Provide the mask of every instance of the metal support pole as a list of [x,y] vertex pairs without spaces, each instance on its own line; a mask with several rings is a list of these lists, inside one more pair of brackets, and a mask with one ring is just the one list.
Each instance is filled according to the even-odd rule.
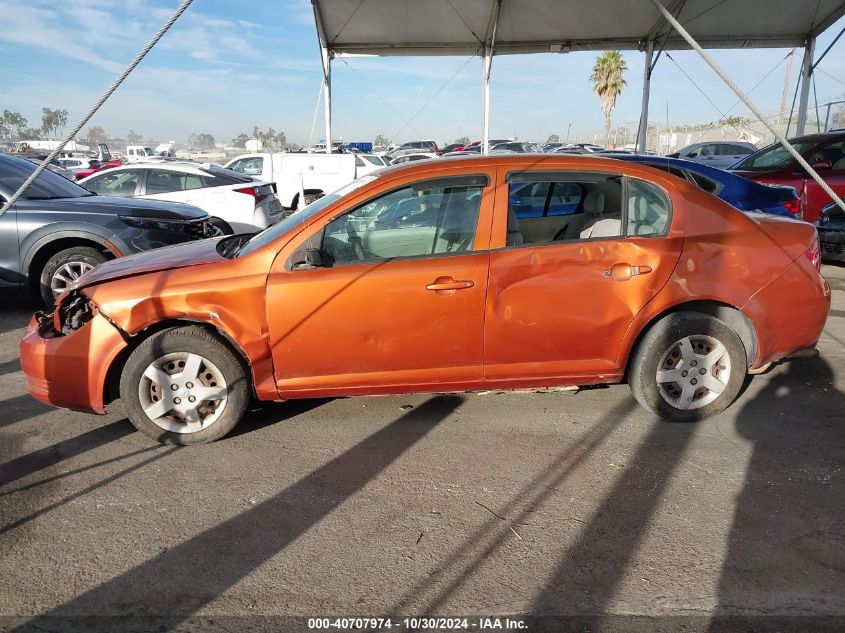
[[322,47],[321,52],[323,71],[323,86],[325,127],[326,141],[326,153],[332,153],[331,104],[331,62],[332,54],[327,48]]
[[780,135],[779,131],[770,124],[763,113],[755,106],[745,94],[725,73],[678,21],[674,16],[670,14],[658,0],[650,0],[656,9],[660,12],[673,27],[716,73],[751,111],[766,128],[785,148],[805,171],[811,177],[817,182],[824,192],[828,194],[839,207],[845,210],[845,203],[790,143]]
[[489,116],[490,94],[490,76],[492,61],[492,52],[486,45],[483,50],[482,59],[482,97],[483,101],[482,108],[482,153],[486,155],[489,151]]
[[801,88],[796,129],[796,135],[800,136],[804,134],[807,118],[807,112],[809,97],[810,85],[813,69],[813,57],[815,45],[815,38],[809,38],[805,45],[804,55],[801,78]]
[[637,137],[638,141],[637,152],[645,155],[647,147],[647,140],[648,118],[650,90],[650,80],[652,72],[652,63],[654,44],[653,40],[648,40],[645,53],[645,58],[642,101],[641,112]]

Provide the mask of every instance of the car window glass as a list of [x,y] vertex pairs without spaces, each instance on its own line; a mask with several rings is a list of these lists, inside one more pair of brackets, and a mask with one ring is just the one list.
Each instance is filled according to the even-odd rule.
[[359,156],[355,155],[355,163],[356,167],[364,167],[366,166],[364,162]]
[[716,193],[720,187],[719,183],[694,172],[689,172],[690,176],[698,187],[709,193]]
[[668,226],[670,211],[670,203],[667,194],[657,186],[644,181],[633,179],[627,179],[627,221],[626,236],[640,236],[659,235],[664,234]]
[[839,141],[824,146],[812,152],[808,158],[811,164],[818,161],[826,161],[830,163],[833,169],[840,170],[845,170],[845,141]]
[[335,264],[472,251],[481,199],[482,186],[478,185],[430,186],[421,185],[402,188],[385,195],[333,220],[325,228],[322,248],[324,256],[330,264]]
[[107,171],[87,182],[86,185],[89,190],[100,195],[122,197],[131,197],[135,195],[140,172],[134,170],[129,171],[121,171],[115,172]]
[[189,190],[203,188],[205,185],[202,178],[194,174],[182,174],[180,180],[181,180],[182,190]]
[[[780,143],[776,143],[755,153],[733,166],[732,169],[738,170],[761,171],[785,168],[794,162],[794,158]],[[795,150],[802,154],[813,146],[811,142],[798,142],[792,144]]]
[[[523,177],[529,182],[520,181],[522,176],[512,179],[509,184],[508,229],[507,245],[514,246],[572,240],[618,237],[622,235],[622,183],[621,176],[593,175],[583,178],[563,176],[559,179],[536,182],[530,182],[534,178],[530,174]],[[552,193],[543,202],[542,214],[532,205],[519,205],[521,192],[542,193],[537,185],[545,185],[545,191]]]
[[[70,180],[49,170],[44,170],[20,197],[23,199],[30,200],[88,196],[92,193]],[[24,159],[0,154],[0,189],[6,191],[10,197],[36,169],[36,165]]]
[[263,157],[251,157],[249,158],[245,158],[234,161],[228,168],[228,169],[251,176],[257,176],[262,174],[263,170]]
[[699,147],[697,151],[699,156],[712,156],[716,154],[716,148],[713,144],[704,145]]
[[159,170],[149,170],[147,175],[146,190],[146,195],[150,195],[168,193],[182,190],[181,174],[174,172]]

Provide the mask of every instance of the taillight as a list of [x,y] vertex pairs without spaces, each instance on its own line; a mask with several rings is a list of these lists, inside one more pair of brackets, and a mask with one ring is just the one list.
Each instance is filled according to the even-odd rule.
[[253,187],[245,187],[247,188],[235,189],[236,192],[252,196],[255,200],[255,203],[258,204],[262,200],[267,197],[268,194],[263,194],[259,193],[259,188]]
[[797,217],[800,217],[800,200],[796,198],[791,198],[782,201],[783,206],[791,213]]
[[820,271],[821,265],[820,247],[818,234],[814,231],[811,245],[804,254],[815,268]]

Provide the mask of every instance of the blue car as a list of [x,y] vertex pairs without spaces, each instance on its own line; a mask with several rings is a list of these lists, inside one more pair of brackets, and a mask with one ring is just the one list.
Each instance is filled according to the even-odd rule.
[[741,211],[757,211],[795,219],[800,208],[800,200],[795,189],[789,186],[779,185],[768,185],[746,179],[728,172],[686,160],[665,157],[619,154],[607,157],[616,159],[642,163],[668,172],[698,186],[702,189],[718,197]]

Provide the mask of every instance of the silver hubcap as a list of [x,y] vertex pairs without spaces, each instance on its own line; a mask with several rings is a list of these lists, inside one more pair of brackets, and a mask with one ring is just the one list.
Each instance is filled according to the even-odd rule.
[[139,398],[141,405],[149,419],[165,430],[178,433],[195,433],[209,427],[220,417],[226,406],[228,393],[227,384],[221,372],[213,363],[201,356],[186,352],[178,352],[163,356],[149,365],[143,373],[139,386]]
[[664,353],[659,361],[656,376],[659,391],[664,400],[677,409],[688,410],[703,407],[717,399],[727,386],[731,373],[730,356],[725,346],[715,338],[704,335],[693,335],[681,339],[669,347]]
[[90,263],[81,262],[69,262],[61,266],[54,274],[51,280],[51,290],[56,297],[67,288],[72,283],[94,267]]

